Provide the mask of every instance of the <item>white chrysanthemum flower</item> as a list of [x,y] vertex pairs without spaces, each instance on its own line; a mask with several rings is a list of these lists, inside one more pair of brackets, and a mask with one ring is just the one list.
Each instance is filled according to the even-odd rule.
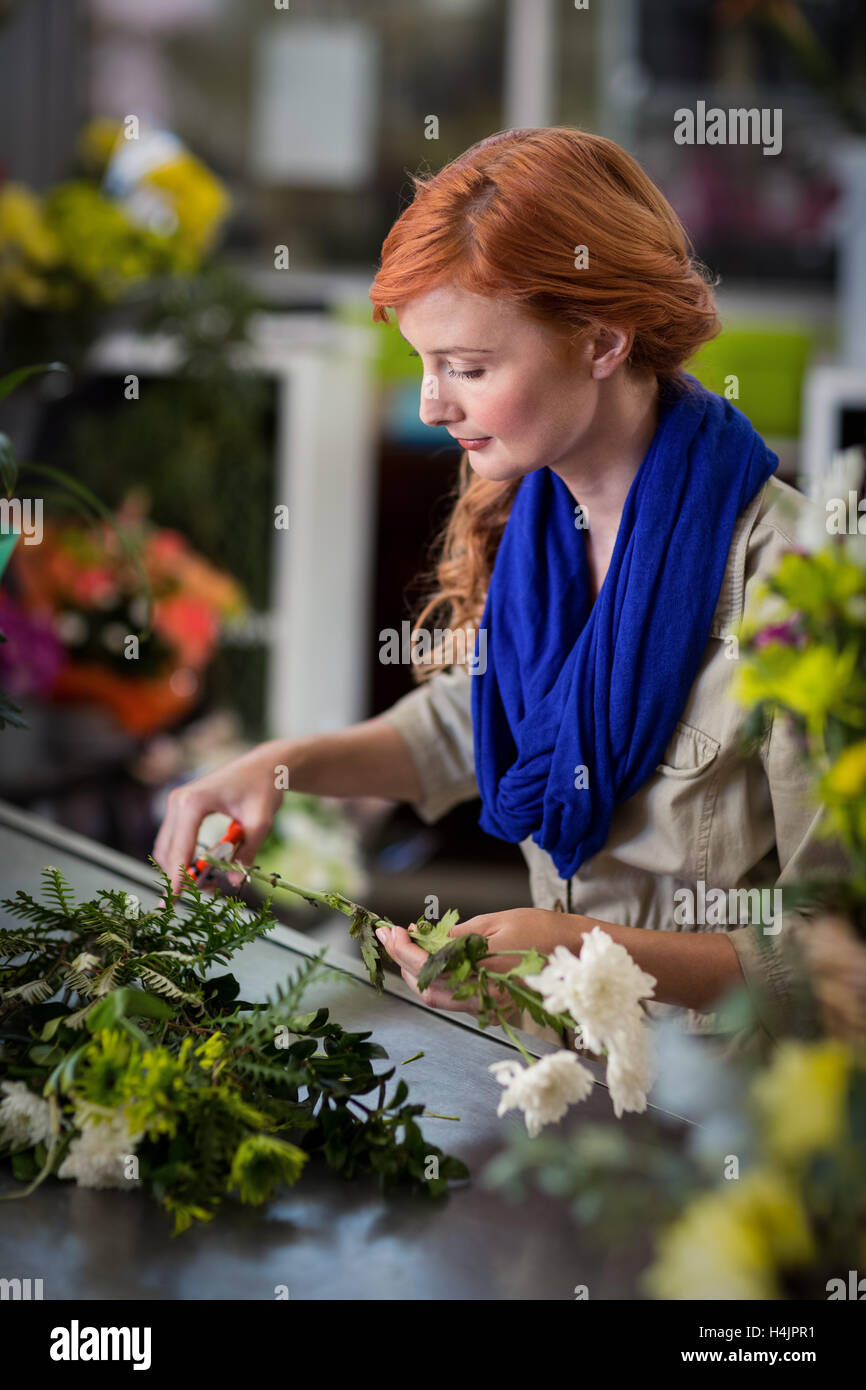
[[122,1113],[116,1112],[109,1116],[95,1114],[87,1107],[80,1107],[76,1112],[76,1122],[80,1127],[80,1132],[72,1141],[66,1156],[58,1171],[60,1179],[74,1179],[80,1186],[92,1188],[128,1188],[140,1186],[139,1180],[125,1176],[126,1161],[133,1153],[141,1135],[131,1133]]
[[552,963],[531,980],[548,1001],[565,1002],[580,1031],[579,1045],[598,1052],[614,1044],[619,1037],[632,1029],[640,1018],[640,1001],[653,994],[656,982],[654,977],[640,969],[627,950],[597,925],[583,937],[579,956],[575,957],[563,947],[557,947],[550,959]]
[[516,1059],[492,1064],[489,1069],[506,1089],[501,1097],[497,1113],[501,1116],[511,1109],[518,1108],[524,1112],[528,1134],[534,1137],[545,1124],[558,1122],[565,1114],[570,1105],[580,1102],[590,1094],[593,1084],[592,1074],[579,1060],[574,1052],[560,1051],[544,1057],[530,1067],[526,1067]]
[[547,959],[547,965],[537,974],[531,977],[531,985],[542,995],[546,1008],[553,1013],[566,1013],[575,1019],[580,995],[580,957],[564,946],[557,946]]
[[625,1111],[641,1113],[646,1110],[648,1092],[654,1078],[654,1072],[650,1044],[650,1029],[641,1019],[634,1026],[609,1046],[606,1079],[615,1115],[619,1118]]
[[41,1142],[47,1143],[51,1136],[51,1109],[48,1101],[34,1093],[23,1081],[4,1081],[0,1087],[6,1098],[0,1102],[0,1147],[12,1151],[34,1146]]

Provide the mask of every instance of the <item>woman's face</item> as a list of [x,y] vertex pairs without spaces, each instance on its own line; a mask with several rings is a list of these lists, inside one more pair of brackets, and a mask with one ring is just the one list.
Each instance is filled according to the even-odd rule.
[[405,303],[396,314],[401,333],[421,357],[423,372],[419,418],[429,426],[444,426],[467,453],[475,472],[491,481],[511,481],[543,466],[558,468],[575,456],[596,418],[599,385],[591,340],[572,347],[563,336],[535,320],[510,301],[483,297],[457,287],[441,287]]

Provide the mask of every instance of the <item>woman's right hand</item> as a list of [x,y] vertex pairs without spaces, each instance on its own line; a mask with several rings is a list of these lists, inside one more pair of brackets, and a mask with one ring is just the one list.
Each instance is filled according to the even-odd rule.
[[[172,789],[168,794],[165,815],[154,844],[153,857],[170,878],[172,895],[180,893],[184,871],[195,859],[198,832],[204,817],[219,811],[242,824],[245,839],[235,855],[236,861],[246,866],[252,865],[282,803],[284,792],[277,784],[279,772],[286,767],[281,761],[279,746],[269,742],[257,746],[245,754],[195,780]],[[232,875],[229,882],[240,882],[240,875]],[[287,780],[284,770],[281,779],[283,787]]]

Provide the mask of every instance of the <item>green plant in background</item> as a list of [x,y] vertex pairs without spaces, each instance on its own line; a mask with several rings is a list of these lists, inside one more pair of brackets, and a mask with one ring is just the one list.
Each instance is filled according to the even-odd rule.
[[783,42],[808,80],[819,90],[847,127],[854,131],[866,133],[866,110],[862,91],[845,83],[834,59],[822,43],[797,0],[715,0],[714,17],[722,24],[748,23],[765,29]]
[[[211,257],[230,205],[226,189],[202,163],[164,132],[148,146],[147,130],[132,144],[119,122],[97,119],[81,131],[76,176],[39,196],[15,183],[0,188],[0,320],[19,357],[60,356],[80,373],[77,391],[43,414],[38,437],[35,418],[25,421],[40,452],[88,486],[110,509],[119,507],[130,485],[145,491],[154,523],[181,531],[213,565],[230,570],[260,612],[269,608],[274,412],[269,381],[238,368],[238,357],[249,345],[250,316],[261,306],[257,296]],[[133,408],[116,384],[86,373],[93,344],[113,328],[170,336],[178,354],[171,378],[147,376]],[[261,643],[248,645],[240,663],[235,650],[218,652],[208,672],[210,698],[236,708],[249,738],[261,738],[267,652]]]
[[[24,925],[0,932],[0,1147],[27,1188],[10,1196],[25,1196],[50,1174],[90,1187],[146,1188],[173,1217],[175,1234],[212,1217],[229,1195],[254,1205],[268,1201],[281,1184],[293,1184],[316,1153],[341,1177],[377,1173],[386,1192],[399,1184],[441,1196],[451,1179],[468,1176],[466,1166],[425,1139],[417,1122],[425,1107],[410,1102],[403,1079],[386,1095],[395,1067],[376,1072],[372,1063],[388,1054],[365,1033],[346,1032],[324,1008],[303,1012],[304,995],[313,982],[331,974],[318,958],[305,964],[262,1005],[240,1000],[234,976],[208,973],[274,925],[268,905],[248,918],[237,900],[212,901],[190,880],[183,916],[169,905],[146,913],[133,895],[109,890],[78,904],[59,869],[45,868],[42,903],[20,890],[1,905]],[[169,880],[161,876],[165,904],[171,904]],[[438,1177],[429,1177],[431,1155],[438,1159]]]
[[[849,879],[814,876],[789,893],[788,902],[793,906],[818,893],[827,903],[846,913],[860,933],[866,935],[866,539],[846,526],[846,533],[802,537],[818,545],[785,552],[774,574],[761,586],[739,630],[740,660],[732,686],[732,696],[751,709],[745,733],[747,745],[760,738],[773,715],[788,721],[798,733],[805,757],[813,769],[816,799],[825,807],[825,836],[843,845],[853,868]],[[863,467],[855,450],[850,481],[855,482]],[[857,487],[840,487],[846,508]]]

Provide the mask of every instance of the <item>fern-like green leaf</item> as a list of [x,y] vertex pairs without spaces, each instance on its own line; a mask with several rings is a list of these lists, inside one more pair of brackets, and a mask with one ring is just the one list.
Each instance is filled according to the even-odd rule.
[[2,996],[4,1001],[19,1000],[31,1005],[44,1002],[54,994],[55,986],[49,978],[40,977],[4,991]]
[[201,1002],[198,996],[185,990],[168,977],[146,966],[138,967],[138,972],[143,982],[158,993],[163,994],[172,1000],[185,1002],[198,1006]]
[[54,866],[47,866],[42,870],[43,888],[43,895],[54,903],[59,913],[65,917],[72,917],[75,913],[76,909],[71,887],[66,880],[61,871]]

